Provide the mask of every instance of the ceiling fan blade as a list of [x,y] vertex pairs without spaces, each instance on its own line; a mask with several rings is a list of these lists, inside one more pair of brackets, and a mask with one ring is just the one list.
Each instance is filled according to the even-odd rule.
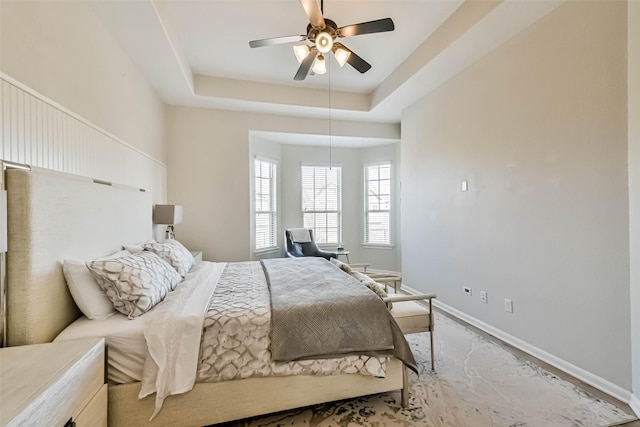
[[383,19],[345,26],[338,29],[338,37],[346,37],[366,34],[384,32],[393,31],[395,28],[392,18],[385,18]]
[[340,46],[351,53],[347,59],[347,63],[361,73],[367,72],[372,66],[367,62],[359,56],[349,49],[342,45]]
[[300,0],[300,1],[307,15],[312,26],[316,28],[325,28],[325,23],[322,11],[319,4],[318,5],[318,0]]
[[296,35],[294,36],[287,36],[271,38],[250,41],[249,44],[251,48],[263,47],[268,46],[305,41],[307,37],[303,35]]
[[300,81],[305,79],[311,68],[316,56],[316,51],[312,49],[302,62],[295,76],[294,75],[294,80]]

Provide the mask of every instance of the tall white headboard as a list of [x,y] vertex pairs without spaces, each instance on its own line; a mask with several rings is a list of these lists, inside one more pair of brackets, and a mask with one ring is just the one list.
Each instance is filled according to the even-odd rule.
[[138,189],[95,182],[91,179],[33,167],[31,171],[12,169],[6,170],[6,185],[8,206],[7,301],[7,344],[11,346],[49,342],[65,327],[79,317],[80,313],[69,292],[62,271],[62,261],[67,258],[90,260],[121,249],[122,245],[142,242],[152,238],[152,206],[150,194]]

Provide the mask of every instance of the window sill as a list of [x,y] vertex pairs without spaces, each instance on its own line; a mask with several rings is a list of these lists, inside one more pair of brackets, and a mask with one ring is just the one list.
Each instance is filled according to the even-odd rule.
[[380,244],[366,243],[362,243],[362,247],[368,249],[379,249],[390,250],[395,249],[396,246],[393,244]]
[[271,248],[266,248],[253,251],[254,255],[264,255],[279,252],[281,248],[277,247],[269,247]]

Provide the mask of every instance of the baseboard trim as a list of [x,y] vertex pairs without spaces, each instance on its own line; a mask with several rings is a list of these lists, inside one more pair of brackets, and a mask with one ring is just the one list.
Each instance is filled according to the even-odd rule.
[[[464,313],[436,299],[432,302],[436,307],[451,315],[456,317],[501,340],[508,344],[521,350],[528,354],[541,360],[572,376],[625,403],[629,404],[638,416],[640,409],[640,400],[629,391],[613,383],[568,362],[553,355],[503,331]],[[403,285],[402,289],[410,293],[421,293],[416,290]]]
[[640,397],[634,394],[631,394],[631,399],[630,397],[629,405],[636,415],[640,418]]

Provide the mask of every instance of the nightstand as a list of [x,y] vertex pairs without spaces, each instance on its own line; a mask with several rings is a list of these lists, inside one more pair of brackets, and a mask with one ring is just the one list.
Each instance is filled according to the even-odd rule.
[[338,260],[340,256],[343,255],[346,257],[347,264],[349,264],[349,251],[342,250],[342,251],[339,250],[335,252],[337,255]]
[[34,345],[0,348],[0,426],[68,426],[81,427],[86,426],[107,427],[107,386],[105,382],[105,352],[104,339],[85,339]]
[[202,261],[202,252],[200,251],[191,251],[191,253],[195,260],[195,264],[197,265],[198,264]]

